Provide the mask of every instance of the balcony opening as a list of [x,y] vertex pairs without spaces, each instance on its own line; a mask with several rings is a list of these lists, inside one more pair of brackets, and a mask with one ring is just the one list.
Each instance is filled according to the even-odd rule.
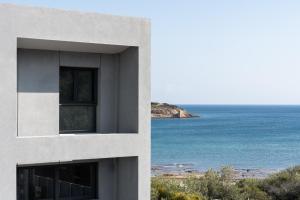
[[82,164],[71,164],[57,165],[45,166],[25,167],[21,167],[17,169],[17,200],[52,200],[63,199],[76,200],[95,199],[97,194],[96,186],[97,184],[96,174],[97,172],[97,163],[86,163]]
[[17,200],[89,200],[93,199],[110,200],[138,200],[138,157],[116,157],[114,158],[109,158],[99,159],[87,162],[83,160],[72,163],[23,166],[17,166]]
[[[138,97],[139,83],[138,79],[139,73],[139,51],[138,47],[130,46],[117,48],[115,45],[101,45],[72,42],[36,40],[30,40],[18,38],[17,66],[18,122],[17,136],[49,136],[58,135],[62,133],[82,133],[86,134],[93,133],[101,133],[105,134],[110,133],[138,133]],[[112,47],[116,49],[113,52],[109,51]],[[38,44],[38,46],[32,46],[32,44]]]

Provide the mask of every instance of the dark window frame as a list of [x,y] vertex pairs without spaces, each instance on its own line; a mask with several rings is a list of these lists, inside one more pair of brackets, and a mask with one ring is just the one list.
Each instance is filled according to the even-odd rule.
[[[89,130],[61,130],[61,128],[59,128],[59,133],[62,134],[83,133],[95,133],[96,131],[97,112],[98,94],[98,68],[84,67],[76,67],[63,65],[59,67],[59,75],[61,72],[61,70],[68,70],[72,71],[74,82],[73,80],[73,96],[73,101],[64,101],[62,102],[60,96],[59,99],[59,109],[64,106],[77,106],[92,107],[94,108],[93,117],[93,128]],[[75,81],[79,81],[75,77],[77,76],[77,72],[81,72],[79,71],[92,71],[93,80],[92,83],[92,101],[88,101],[84,102],[85,101],[79,101],[75,100],[77,97],[78,83]],[[59,124],[61,124],[61,120],[59,118]],[[60,89],[60,83],[59,85],[59,91]],[[58,126],[61,127],[61,125]]]

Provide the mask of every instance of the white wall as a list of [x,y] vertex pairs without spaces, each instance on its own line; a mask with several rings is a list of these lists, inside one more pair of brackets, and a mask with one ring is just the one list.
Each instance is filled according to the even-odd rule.
[[106,54],[102,54],[101,61],[101,69],[98,75],[100,83],[100,87],[98,87],[98,99],[101,99],[97,109],[101,116],[98,116],[100,119],[97,124],[97,130],[102,133],[118,133],[118,109],[119,87],[119,54],[112,55]]
[[99,199],[104,200],[138,200],[138,191],[135,189],[138,188],[138,157],[124,157],[122,158],[103,159],[98,162],[98,191]]
[[98,195],[99,199],[104,200],[117,200],[117,160],[116,158],[113,158],[109,159],[104,159],[99,161],[98,164]]
[[21,49],[23,50],[18,50],[18,67],[18,80],[17,78],[18,86],[18,136],[34,136],[57,135],[59,132],[59,67],[58,51],[49,51],[27,50]]
[[126,50],[120,54],[120,75],[119,92],[120,90],[119,99],[119,132],[138,133],[138,92],[139,84],[138,80],[139,72],[138,70],[139,62],[138,48],[131,47]]
[[[149,20],[137,18],[123,17],[100,14],[57,10],[58,9],[35,8],[5,4],[0,4],[0,29],[6,31],[0,31],[0,112],[0,171],[0,199],[16,200],[16,166],[32,165],[49,163],[70,162],[82,160],[122,157],[130,157],[134,156],[139,158],[138,167],[138,187],[134,188],[139,200],[150,199],[150,25]],[[25,108],[27,100],[31,102],[35,99],[46,99],[43,93],[30,94],[30,92],[22,92],[19,104],[18,96],[17,77],[17,48],[40,49],[58,51],[87,52],[110,54],[118,54],[128,47],[138,48],[138,122],[138,134],[101,134],[73,135],[57,135],[57,126],[50,126],[56,119],[52,118],[47,120],[43,119],[42,113],[53,115],[58,110],[52,106],[48,108],[41,108],[37,116],[31,116],[27,119],[23,118],[29,114],[39,109],[33,105],[33,110]],[[57,94],[44,93],[50,105],[58,101]],[[34,122],[38,127],[29,127],[25,124],[18,125],[20,118]],[[108,132],[113,126],[108,120],[106,128]],[[38,77],[32,77],[32,82],[39,82]],[[17,133],[18,127],[22,129],[18,137]],[[50,88],[44,86],[40,87],[45,90]],[[35,84],[33,89],[40,89]],[[114,114],[108,118],[115,119]],[[110,80],[115,79],[113,74]],[[49,128],[40,127],[40,124],[44,126]],[[39,63],[45,63],[41,59]],[[41,75],[44,72],[40,70]],[[17,111],[19,106],[21,110]],[[52,77],[44,77],[48,79]]]
[[100,68],[100,66],[101,54],[94,53],[78,52],[72,52],[60,51],[59,54],[59,66],[72,67],[77,67],[86,68],[84,67],[91,68]]
[[138,173],[139,175],[138,166],[138,158],[136,157],[131,157],[127,158],[118,158],[118,188],[117,192],[118,196],[118,200],[138,200],[138,193],[136,189],[137,187],[138,189]]

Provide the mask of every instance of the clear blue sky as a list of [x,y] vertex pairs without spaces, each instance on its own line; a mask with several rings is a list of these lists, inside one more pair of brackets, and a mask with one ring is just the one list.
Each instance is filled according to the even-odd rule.
[[188,0],[184,1],[170,0],[96,0],[26,0],[0,1],[1,2],[60,8],[71,10],[92,11],[122,15],[146,17],[152,19],[152,100],[165,102],[187,104],[300,104],[300,1],[284,0],[253,0],[249,1],[237,0],[228,0],[224,1],[216,0]]

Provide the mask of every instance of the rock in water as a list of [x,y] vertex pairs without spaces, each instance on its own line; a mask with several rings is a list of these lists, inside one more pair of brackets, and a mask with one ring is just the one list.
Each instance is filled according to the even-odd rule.
[[161,103],[153,102],[151,104],[151,114],[152,118],[187,118],[196,117],[189,113],[185,110],[182,108],[178,107],[178,106],[165,103]]

